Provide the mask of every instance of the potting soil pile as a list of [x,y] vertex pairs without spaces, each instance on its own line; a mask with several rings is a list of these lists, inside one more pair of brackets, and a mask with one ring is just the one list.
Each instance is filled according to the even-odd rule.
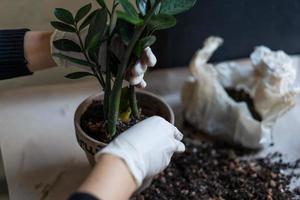
[[189,141],[185,141],[187,149],[185,153],[181,154],[175,155],[169,167],[155,179],[151,186],[137,199],[154,200],[242,200],[246,199],[267,200],[285,200],[300,199],[300,185],[290,188],[290,184],[299,179],[300,160],[293,163],[286,163],[282,161],[282,155],[278,153],[271,154],[263,158],[244,158],[248,153],[242,150],[234,150],[227,147],[221,147],[205,142],[198,144],[193,144]]

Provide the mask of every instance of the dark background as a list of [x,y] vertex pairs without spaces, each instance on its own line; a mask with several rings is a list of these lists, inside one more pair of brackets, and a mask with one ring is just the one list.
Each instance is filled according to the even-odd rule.
[[224,38],[225,44],[216,52],[211,61],[219,61],[237,58],[248,57],[256,45],[265,45],[274,50],[282,49],[290,54],[300,53],[300,0],[198,0],[196,6],[191,10],[183,14],[177,16],[178,22],[176,27],[160,33],[158,39],[157,43],[154,48],[154,52],[159,52],[158,57],[159,62],[157,66],[168,67],[186,66],[196,50],[201,47],[205,38],[212,35],[219,36]]

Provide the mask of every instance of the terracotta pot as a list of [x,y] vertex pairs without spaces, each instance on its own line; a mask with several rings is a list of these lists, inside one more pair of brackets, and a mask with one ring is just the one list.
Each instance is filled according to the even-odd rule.
[[[80,146],[85,152],[91,166],[95,165],[94,159],[94,155],[100,150],[108,144],[96,140],[91,137],[84,132],[81,127],[80,123],[82,114],[86,111],[90,104],[95,100],[103,100],[104,96],[104,92],[100,94],[92,95],[82,102],[77,109],[75,113],[75,117],[74,119],[76,135],[77,140]],[[174,125],[174,114],[172,110],[168,104],[163,100],[159,97],[149,92],[141,90],[137,90],[137,97],[138,103],[142,110],[144,114],[150,116],[157,115],[162,117]]]

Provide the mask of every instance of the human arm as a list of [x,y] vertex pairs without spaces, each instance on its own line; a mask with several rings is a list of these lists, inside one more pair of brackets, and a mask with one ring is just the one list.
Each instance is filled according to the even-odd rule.
[[37,32],[30,31],[27,29],[14,29],[10,30],[0,30],[0,80],[5,79],[12,78],[20,76],[29,75],[36,71],[56,66],[51,56],[50,49],[50,42],[51,32],[45,32],[41,31]]
[[117,199],[115,200],[129,199],[132,194],[133,194],[137,187],[134,179],[125,163],[119,158],[115,156],[106,154],[108,155],[102,155],[99,159],[96,165],[91,173],[80,187],[78,190],[78,192],[91,194],[96,197],[103,200],[112,200]]
[[35,72],[41,70],[50,68],[56,66],[56,64],[53,59],[51,53],[51,47],[50,43],[52,34],[52,32],[40,31],[30,31],[25,34],[24,39],[24,52],[25,60],[26,58],[28,64],[27,65],[28,69],[32,72]]

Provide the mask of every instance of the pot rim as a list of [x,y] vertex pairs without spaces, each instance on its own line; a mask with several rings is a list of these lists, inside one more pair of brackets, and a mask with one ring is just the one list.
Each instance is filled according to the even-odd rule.
[[[79,130],[82,134],[82,135],[90,140],[95,143],[102,146],[104,146],[108,144],[95,139],[90,136],[82,129],[80,124],[82,115],[86,110],[86,108],[91,104],[86,104],[86,102],[92,100],[96,99],[96,98],[104,95],[104,92],[100,92],[100,93],[93,94],[90,96],[86,98],[80,103],[75,112],[74,122],[75,126],[75,129]],[[163,99],[157,95],[151,92],[139,89],[137,89],[136,92],[142,94],[154,97],[156,99],[159,101],[161,101],[167,109],[170,114],[170,123],[174,124],[175,122],[175,118],[174,113],[172,109],[168,103]]]

